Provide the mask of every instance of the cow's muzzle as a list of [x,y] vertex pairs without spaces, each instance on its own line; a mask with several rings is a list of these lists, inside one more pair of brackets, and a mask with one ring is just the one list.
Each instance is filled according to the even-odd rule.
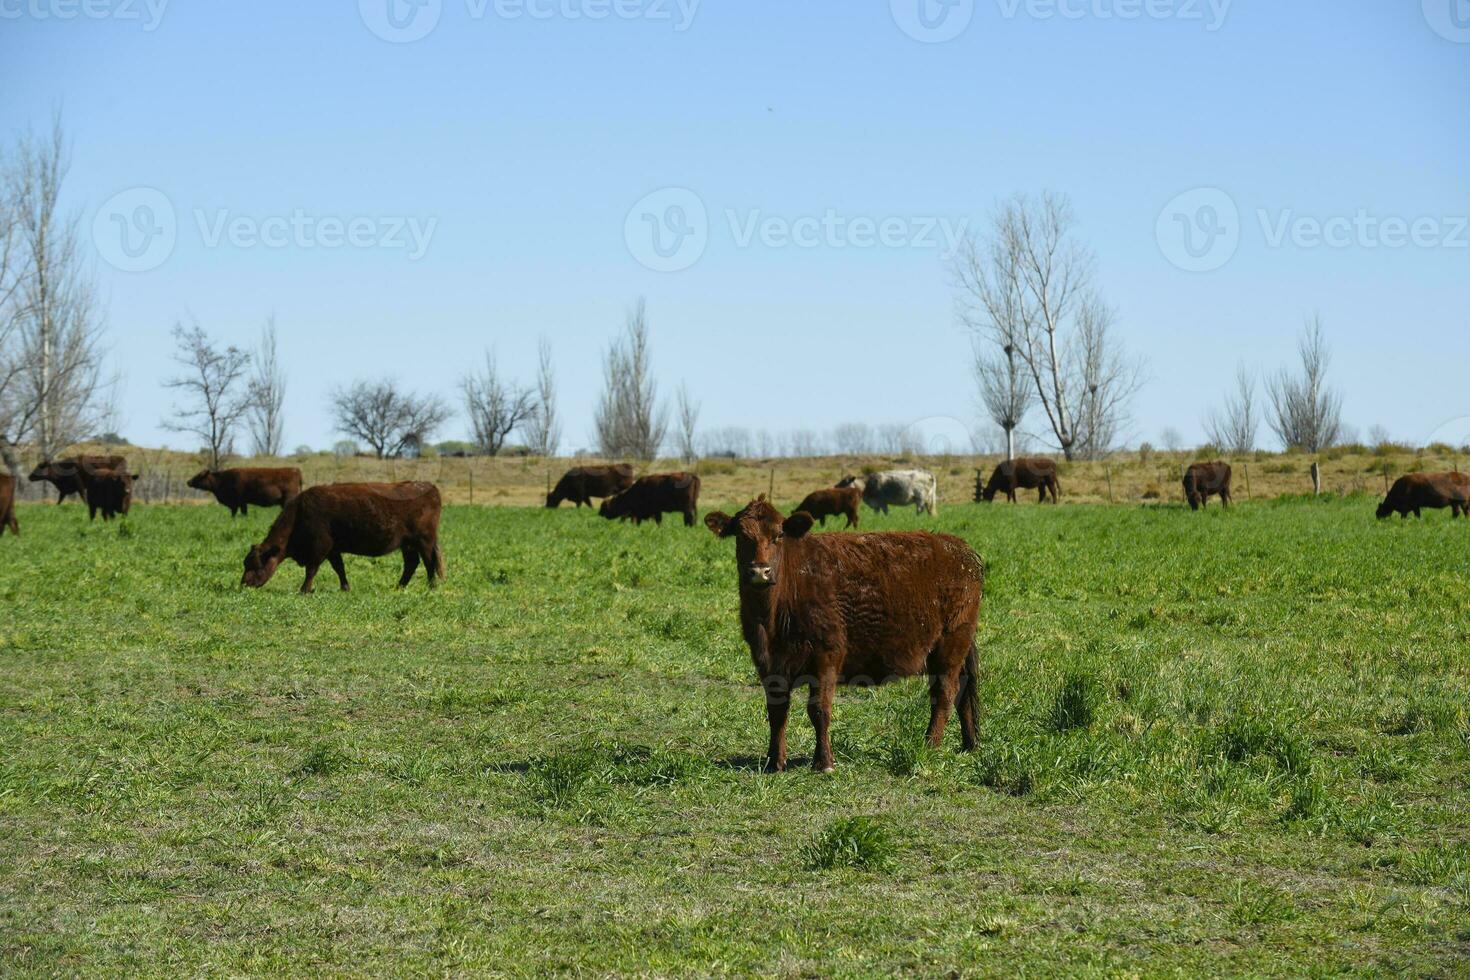
[[775,572],[770,564],[753,564],[745,568],[743,577],[746,585],[766,587],[773,585],[775,581]]

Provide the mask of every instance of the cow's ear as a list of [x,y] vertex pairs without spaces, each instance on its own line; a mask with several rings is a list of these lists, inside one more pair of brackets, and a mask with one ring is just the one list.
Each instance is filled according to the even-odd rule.
[[722,512],[712,512],[705,516],[704,522],[707,528],[717,537],[723,537],[727,535],[731,526],[731,518]]
[[782,531],[785,536],[792,539],[799,539],[808,533],[814,524],[814,519],[810,514],[804,511],[798,511],[784,521]]

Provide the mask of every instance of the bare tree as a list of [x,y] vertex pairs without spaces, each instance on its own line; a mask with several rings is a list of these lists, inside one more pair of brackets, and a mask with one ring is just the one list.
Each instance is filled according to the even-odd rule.
[[161,423],[166,430],[193,434],[202,439],[209,456],[209,468],[218,470],[224,457],[233,452],[235,431],[248,410],[250,401],[246,388],[250,354],[233,346],[218,348],[196,322],[190,330],[176,324],[173,333],[176,349],[173,359],[183,369],[183,373],[164,382],[164,388],[182,392],[185,404],[175,406],[170,416]]
[[1316,453],[1336,443],[1341,435],[1341,395],[1327,386],[1326,375],[1331,357],[1325,338],[1320,316],[1314,316],[1307,323],[1297,345],[1302,368],[1300,376],[1294,376],[1286,368],[1268,380],[1267,390],[1272,409],[1267,421],[1285,447]]
[[680,458],[689,466],[698,460],[696,440],[696,431],[701,408],[700,404],[692,399],[685,385],[681,383],[677,393],[677,435]]
[[561,427],[557,407],[555,374],[550,343],[544,336],[538,346],[538,367],[535,408],[531,418],[526,421],[523,430],[529,448],[537,455],[544,457],[555,457],[561,441]]
[[874,445],[873,434],[869,426],[863,423],[844,423],[835,427],[832,434],[832,440],[838,452],[843,455],[863,455],[871,453]]
[[47,141],[23,137],[0,178],[0,324],[0,453],[13,473],[18,467],[11,447],[24,440],[34,442],[45,460],[50,460],[70,445],[97,431],[113,379],[103,378],[102,319],[79,245],[79,217],[61,213],[59,196],[70,164],[59,116]]
[[991,237],[985,244],[970,238],[953,266],[961,320],[1003,352],[1009,347],[1018,354],[1059,449],[1070,459],[1106,451],[1126,417],[1126,410],[1141,381],[1141,368],[1125,359],[1110,333],[1114,315],[1096,295],[1093,254],[1072,237],[1073,213],[1066,197],[1047,193],[1037,203],[1019,195],[1003,205],[994,220]]
[[479,451],[490,456],[498,455],[510,435],[535,417],[537,406],[536,394],[533,390],[519,387],[500,379],[493,352],[487,351],[483,373],[467,375],[462,382],[462,389],[475,443]]
[[442,399],[433,395],[420,396],[399,390],[394,380],[385,379],[377,381],[358,381],[346,388],[339,388],[331,395],[331,405],[338,431],[359,440],[371,448],[379,459],[402,456],[407,451],[420,449],[449,418],[452,413]]
[[816,432],[806,429],[798,429],[790,433],[789,447],[792,456],[799,458],[809,458],[823,455],[823,448],[820,437]]
[[990,420],[1003,432],[1006,456],[1009,461],[1015,458],[1015,434],[1034,402],[1034,393],[1018,359],[1019,355],[1015,342],[1008,342],[1001,347],[998,354],[990,354],[977,342],[973,348],[974,355],[973,368],[981,404]]
[[271,316],[263,330],[260,346],[253,357],[251,375],[248,381],[246,424],[251,438],[253,455],[274,457],[282,454],[284,439],[283,411],[286,387],[286,379],[279,360],[275,317]]
[[737,458],[749,458],[751,454],[751,438],[748,430],[741,427],[728,427],[707,432],[703,438],[706,456],[729,456]]
[[1227,395],[1223,405],[1209,414],[1204,423],[1206,434],[1211,443],[1226,452],[1237,454],[1252,453],[1256,447],[1259,419],[1256,380],[1243,362],[1237,366],[1234,392]]
[[595,414],[595,428],[600,452],[607,458],[633,458],[647,460],[655,458],[664,441],[668,424],[667,407],[659,403],[656,383],[652,377],[645,303],[641,299],[628,318],[623,335],[610,346],[604,357],[604,390]]

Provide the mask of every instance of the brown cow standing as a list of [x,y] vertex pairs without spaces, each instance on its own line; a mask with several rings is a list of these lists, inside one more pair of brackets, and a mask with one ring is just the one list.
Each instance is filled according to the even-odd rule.
[[233,519],[238,514],[248,515],[248,506],[271,507],[284,506],[302,491],[303,479],[301,471],[295,468],[241,468],[215,471],[204,470],[188,481],[188,487],[213,494],[219,503],[229,508]]
[[1183,485],[1185,496],[1192,510],[1198,510],[1202,507],[1206,507],[1210,496],[1217,495],[1221,498],[1222,506],[1229,508],[1233,499],[1231,492],[1233,469],[1228,463],[1218,461],[1207,463],[1194,463],[1187,468],[1183,481]]
[[566,472],[546,498],[546,507],[554,509],[564,500],[573,501],[579,510],[584,504],[591,507],[593,497],[608,498],[629,489],[634,483],[633,466],[626,464],[577,467]]
[[29,482],[51,482],[59,492],[58,504],[63,503],[68,496],[76,495],[85,499],[83,487],[79,471],[88,468],[124,472],[128,470],[126,458],[121,456],[106,456],[85,455],[77,457],[43,463],[30,474]]
[[1044,503],[1049,491],[1054,504],[1059,503],[1059,484],[1056,464],[1052,459],[1038,458],[1018,458],[1012,461],[1004,461],[996,466],[987,484],[982,488],[977,476],[975,502],[992,502],[997,493],[1003,491],[1011,503],[1017,503],[1016,489],[1039,489],[1039,503]]
[[697,520],[697,507],[701,484],[700,478],[694,474],[680,472],[669,474],[656,474],[640,478],[627,490],[602,502],[598,513],[605,518],[632,519],[636,525],[649,518],[661,525],[663,513],[683,513],[685,526],[694,526]]
[[7,526],[15,536],[19,536],[20,532],[14,504],[15,492],[15,481],[8,473],[0,473],[0,535],[2,537]]
[[807,710],[817,737],[812,767],[821,772],[833,769],[830,727],[835,687],[839,684],[871,684],[927,673],[930,677],[931,716],[927,738],[930,746],[940,746],[949,715],[957,700],[964,750],[975,748],[978,722],[978,656],[976,634],[984,584],[984,563],[960,538],[926,532],[808,535],[814,521],[802,512],[785,518],[761,496],[732,518],[718,512],[707,515],[705,523],[719,538],[735,538],[742,631],[765,691],[770,737],[766,770],[781,771],[786,765],[785,734],[791,691],[804,685],[809,691]]
[[828,517],[846,516],[847,520],[846,528],[856,528],[859,523],[859,508],[862,498],[862,491],[854,486],[818,490],[808,495],[795,510],[799,512],[807,512],[823,526]]
[[1397,480],[1377,510],[1377,518],[1382,519],[1395,512],[1405,519],[1411,511],[1417,518],[1422,516],[1422,509],[1441,509],[1450,506],[1453,519],[1463,514],[1470,517],[1470,476],[1456,472],[1407,474]]
[[79,466],[76,472],[82,488],[82,494],[89,508],[90,518],[94,522],[100,510],[105,522],[119,516],[129,515],[132,498],[134,477],[125,471]]
[[346,554],[381,557],[400,550],[405,563],[399,589],[410,584],[421,563],[425,565],[430,589],[446,577],[445,562],[438,538],[442,506],[440,491],[431,483],[410,482],[393,484],[337,484],[308,488],[285,506],[262,543],[252,547],[246,559],[242,585],[259,589],[270,581],[282,560],[289,558],[307,569],[301,593],[312,593],[315,578],[324,561],[336,572],[343,592],[350,589],[342,556]]

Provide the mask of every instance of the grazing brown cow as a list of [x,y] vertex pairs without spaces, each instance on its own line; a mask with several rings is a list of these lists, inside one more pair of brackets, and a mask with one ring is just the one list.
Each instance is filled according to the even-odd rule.
[[107,456],[85,455],[41,464],[30,475],[29,482],[51,482],[59,492],[58,504],[63,503],[68,496],[76,495],[85,499],[79,470],[86,468],[110,470],[124,472],[128,469],[126,458],[121,456]]
[[930,676],[931,717],[927,736],[930,746],[940,746],[949,715],[957,702],[964,750],[976,745],[978,714],[976,632],[984,585],[984,563],[966,542],[955,537],[926,532],[808,535],[814,521],[802,512],[785,518],[761,496],[731,518],[716,511],[704,521],[719,538],[735,538],[742,630],[765,692],[770,734],[766,770],[781,771],[786,765],[785,729],[792,690],[808,687],[807,713],[816,731],[815,770],[830,771],[834,764],[829,732],[835,687],[839,684],[873,684],[926,673]]
[[410,584],[421,562],[425,565],[430,589],[446,577],[445,561],[438,537],[442,506],[440,491],[431,483],[408,482],[393,484],[340,484],[317,486],[304,491],[285,506],[262,543],[252,547],[246,559],[242,585],[258,589],[268,583],[283,560],[288,558],[307,569],[301,593],[312,593],[315,578],[323,562],[328,562],[336,573],[343,591],[350,590],[342,555],[348,554],[381,557],[400,550],[405,563],[399,589]]
[[988,482],[982,487],[977,475],[975,502],[992,502],[998,492],[1004,492],[1011,503],[1017,503],[1016,489],[1039,489],[1039,503],[1044,503],[1049,492],[1054,504],[1059,503],[1059,485],[1056,463],[1048,458],[1031,458],[1018,458],[1012,461],[1004,461],[996,466]]
[[1231,486],[1233,474],[1232,467],[1227,463],[1218,461],[1207,463],[1194,463],[1187,468],[1183,481],[1184,492],[1191,509],[1196,511],[1206,506],[1210,496],[1217,495],[1221,498],[1222,506],[1229,508],[1232,502]]
[[697,507],[701,484],[700,478],[695,474],[679,473],[649,475],[638,479],[628,490],[602,501],[599,512],[603,518],[632,519],[636,525],[649,518],[661,525],[663,513],[683,513],[685,526],[694,526],[697,519]]
[[634,483],[633,466],[626,464],[577,467],[566,472],[546,498],[546,507],[554,509],[564,500],[573,501],[579,510],[584,504],[591,507],[593,498],[608,498],[629,489]]
[[241,468],[215,471],[204,470],[188,481],[188,487],[213,494],[219,503],[230,509],[232,518],[240,514],[248,515],[248,506],[271,507],[283,506],[301,492],[303,483],[301,470],[294,468]]
[[2,537],[7,526],[15,536],[19,536],[20,532],[14,504],[15,490],[15,481],[8,473],[0,473],[0,535]]
[[1451,507],[1452,519],[1463,514],[1470,517],[1470,476],[1456,472],[1407,474],[1397,480],[1377,510],[1377,518],[1382,519],[1395,512],[1405,519],[1411,511],[1417,518],[1422,516],[1422,509],[1439,509]]
[[82,488],[82,494],[89,508],[90,518],[94,522],[100,510],[105,522],[119,516],[126,516],[130,511],[133,489],[134,477],[125,471],[79,466],[76,472]]
[[825,520],[829,517],[845,516],[847,520],[846,528],[856,528],[859,523],[859,508],[862,498],[862,491],[855,486],[818,490],[808,495],[795,510],[799,512],[806,512],[825,526]]

